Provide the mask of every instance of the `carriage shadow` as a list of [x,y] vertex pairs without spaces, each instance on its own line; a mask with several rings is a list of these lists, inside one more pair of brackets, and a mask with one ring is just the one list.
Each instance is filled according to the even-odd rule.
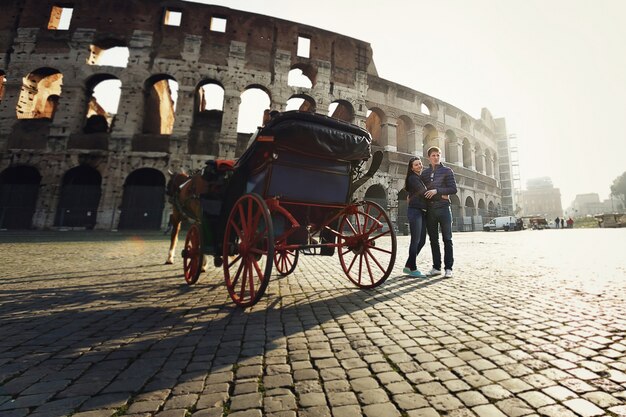
[[[342,318],[365,309],[369,309],[403,294],[437,284],[441,279],[418,280],[402,276],[392,276],[380,287],[370,290],[361,290],[351,286],[325,287],[323,291],[340,294],[322,298],[312,292],[291,293],[285,298],[270,289],[257,305],[245,310],[235,306],[222,288],[224,281],[215,279],[192,286],[181,283],[173,284],[172,279],[181,279],[178,274],[169,278],[151,275],[124,285],[123,291],[106,294],[108,305],[102,309],[81,309],[80,305],[88,305],[102,298],[102,285],[73,286],[50,293],[43,290],[0,291],[0,330],[10,342],[3,347],[7,352],[16,351],[22,354],[0,366],[0,395],[15,395],[19,393],[20,381],[28,375],[64,372],[81,364],[85,365],[85,373],[58,395],[67,396],[96,373],[106,383],[101,389],[115,391],[115,386],[121,384],[134,394],[164,389],[213,373],[233,371],[237,365],[276,349],[286,349],[286,339],[334,321],[340,328]],[[169,290],[173,299],[189,299],[194,293],[210,291],[218,292],[210,304],[184,302],[173,306],[153,305],[132,306],[138,301],[152,296],[155,290]],[[66,310],[47,313],[48,308],[66,306]],[[139,364],[144,367],[138,375],[133,371]],[[43,346],[48,355],[36,355]],[[144,280],[155,284],[146,287]],[[106,364],[116,364],[108,369]]]

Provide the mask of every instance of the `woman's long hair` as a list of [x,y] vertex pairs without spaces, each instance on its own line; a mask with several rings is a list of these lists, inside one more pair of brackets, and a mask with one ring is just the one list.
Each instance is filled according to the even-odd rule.
[[406,193],[410,193],[409,186],[409,177],[414,173],[412,170],[412,165],[414,161],[420,159],[419,157],[411,157],[408,163],[407,170],[407,171],[405,179],[405,184],[404,189],[408,192]]

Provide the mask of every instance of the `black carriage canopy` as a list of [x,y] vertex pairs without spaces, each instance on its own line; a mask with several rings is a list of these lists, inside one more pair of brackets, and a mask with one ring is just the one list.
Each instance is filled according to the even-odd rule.
[[355,161],[368,160],[371,156],[371,137],[369,132],[355,125],[322,115],[297,111],[290,111],[278,115],[256,133],[255,141],[261,141],[265,138],[273,138],[274,149],[285,150],[320,158],[347,161]]

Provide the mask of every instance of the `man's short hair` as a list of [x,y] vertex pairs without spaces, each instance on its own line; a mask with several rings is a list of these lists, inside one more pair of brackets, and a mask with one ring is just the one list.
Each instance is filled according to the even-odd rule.
[[428,148],[427,153],[428,156],[430,156],[432,152],[437,152],[441,153],[441,149],[440,148],[436,146],[431,146],[433,147]]

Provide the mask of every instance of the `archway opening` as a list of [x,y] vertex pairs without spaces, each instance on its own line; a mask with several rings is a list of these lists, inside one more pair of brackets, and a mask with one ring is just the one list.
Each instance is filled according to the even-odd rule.
[[374,184],[368,188],[363,199],[372,201],[380,205],[383,209],[387,210],[388,205],[387,200],[387,196],[385,190],[382,186],[378,184]]
[[165,177],[160,171],[150,168],[142,168],[132,172],[127,178],[124,185],[120,217],[118,229],[126,229],[157,230],[161,227],[165,198]]
[[373,108],[368,110],[367,114],[366,123],[366,129],[371,133],[372,139],[374,145],[383,146],[388,145],[382,141],[382,126],[385,119],[385,114],[381,109],[377,108]]
[[103,74],[92,77],[87,85],[87,89],[89,96],[84,129],[84,133],[100,133],[110,131],[114,118],[117,113],[121,92],[121,81],[112,75]]
[[286,104],[285,111],[296,110],[306,112],[315,113],[316,108],[315,104],[315,100],[311,97],[306,95],[300,94],[302,95],[294,95],[288,100]]
[[90,166],[81,165],[67,171],[63,177],[60,195],[55,220],[55,226],[62,227],[77,227],[89,229],[93,229],[96,223],[97,211],[101,195],[101,186],[102,178],[99,172]]
[[173,130],[175,119],[176,103],[178,95],[178,83],[172,76],[160,74],[149,78],[146,82],[144,112],[143,132],[149,134],[170,135]]
[[204,80],[196,87],[194,113],[192,127],[189,133],[189,153],[194,154],[200,154],[219,155],[219,138],[221,131],[223,118],[224,96],[224,89],[216,80]]
[[347,101],[343,100],[337,100],[330,104],[329,107],[328,116],[337,119],[352,123],[354,118],[354,109],[351,103]]
[[242,93],[238,116],[237,133],[250,134],[254,132],[257,128],[263,124],[263,118],[264,110],[270,108],[271,101],[269,95],[265,90],[258,87],[252,87],[247,89]]
[[18,119],[38,119],[42,118],[53,119],[61,93],[63,74],[55,69],[46,67],[35,70],[24,77],[22,87],[16,108],[16,115]]
[[128,64],[130,53],[129,49],[124,42],[116,39],[104,39],[90,45],[90,55],[87,59],[87,65],[105,66],[120,67],[125,68]]
[[29,166],[12,166],[4,170],[0,175],[0,228],[7,229],[29,229],[32,225],[32,219],[35,212],[40,183],[42,178],[37,169]]

